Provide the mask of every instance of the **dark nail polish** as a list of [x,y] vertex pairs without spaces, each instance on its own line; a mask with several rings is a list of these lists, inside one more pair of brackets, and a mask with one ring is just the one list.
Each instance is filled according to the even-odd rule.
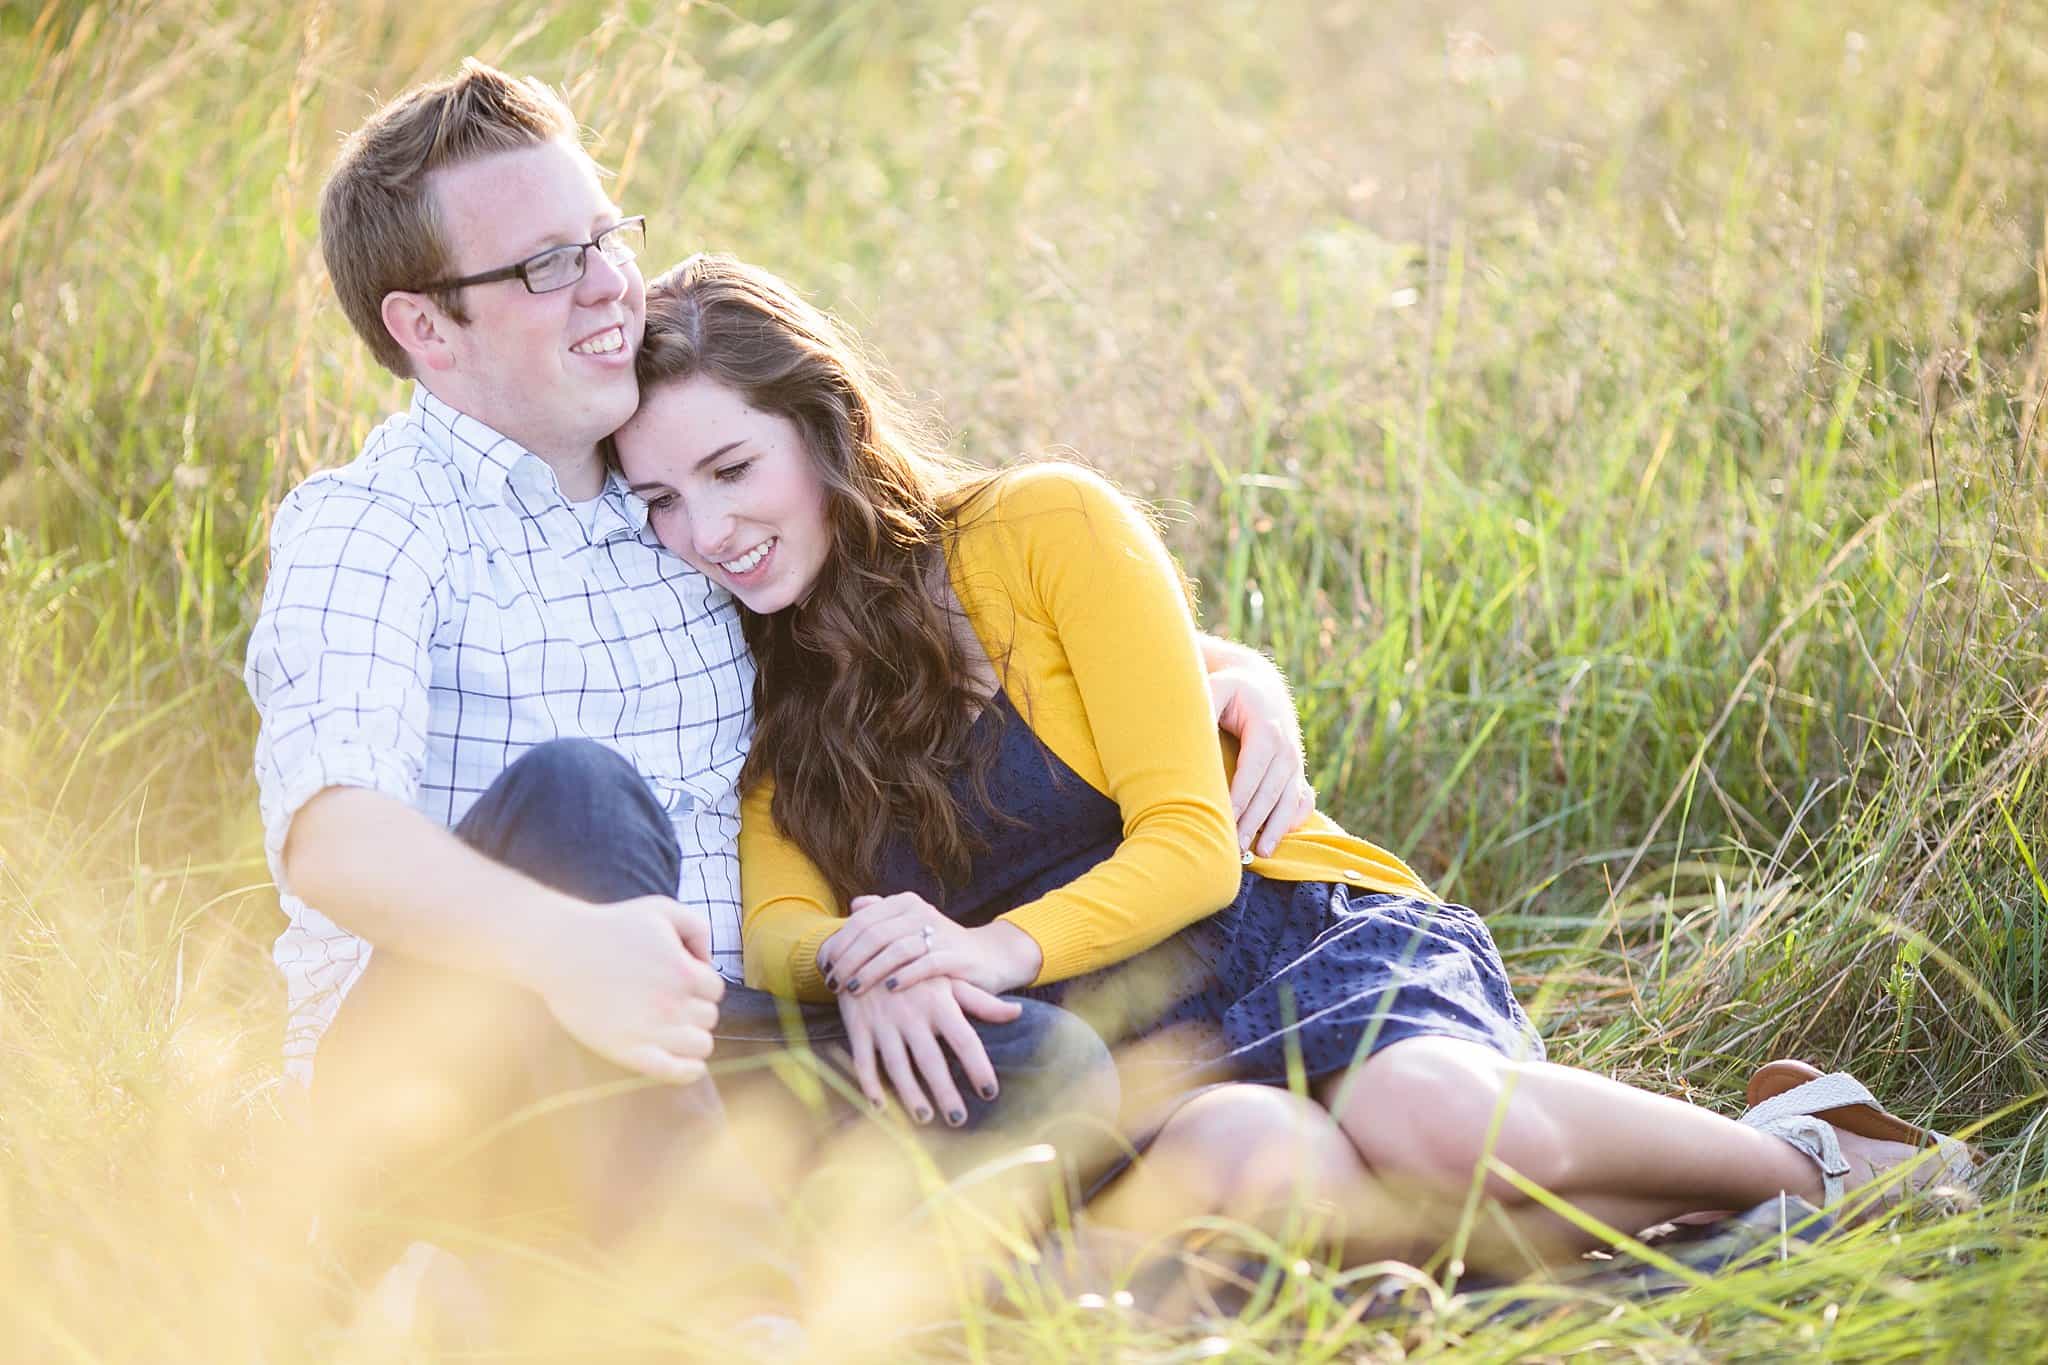
[[921,1107],[915,1111],[915,1117],[920,1124],[927,1124],[931,1121],[932,1115],[930,1110]]
[[898,980],[894,977],[886,979],[885,986],[892,992],[898,989]]
[[860,982],[858,978],[850,980],[847,984],[846,989],[848,993],[857,993],[860,987]]
[[997,1095],[997,1087],[992,1084],[981,1087],[979,1093],[984,1100],[993,1101]]
[[964,1110],[956,1110],[950,1111],[947,1117],[950,1125],[957,1127],[964,1123],[966,1116]]
[[829,975],[825,978],[828,989],[836,991],[838,988],[837,977]]

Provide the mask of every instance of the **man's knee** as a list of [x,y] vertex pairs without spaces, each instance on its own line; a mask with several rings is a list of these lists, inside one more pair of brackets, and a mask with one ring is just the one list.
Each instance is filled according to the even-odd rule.
[[559,739],[536,746],[510,765],[478,800],[457,827],[457,834],[485,855],[557,889],[599,904],[651,894],[674,895],[680,876],[681,856],[672,825],[644,778],[623,757],[599,743],[582,739]]
[[998,1079],[1000,1094],[993,1104],[970,1103],[970,1127],[990,1122],[1028,1122],[1059,1116],[1080,1116],[1113,1123],[1121,1098],[1111,1053],[1096,1030],[1072,1012],[1034,999],[1019,999],[1020,1016],[1006,1023],[976,1022],[976,1029]]
[[646,782],[625,757],[598,742],[580,738],[563,738],[536,745],[510,764],[492,785],[487,795],[496,795],[506,804],[538,803],[554,810],[569,808],[579,811],[621,803],[635,805],[653,798]]
[[1073,1012],[1033,999],[1018,999],[1022,1011],[1016,1019],[1005,1023],[976,1023],[976,1027],[993,1065],[1001,1072],[1077,1076],[1113,1069],[1109,1050],[1097,1031]]

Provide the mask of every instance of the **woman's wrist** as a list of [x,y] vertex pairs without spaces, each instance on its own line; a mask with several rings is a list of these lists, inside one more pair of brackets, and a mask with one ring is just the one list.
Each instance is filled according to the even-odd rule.
[[998,919],[971,932],[982,944],[993,969],[993,980],[982,983],[995,994],[1026,987],[1036,980],[1043,966],[1043,950],[1029,934],[1009,921]]

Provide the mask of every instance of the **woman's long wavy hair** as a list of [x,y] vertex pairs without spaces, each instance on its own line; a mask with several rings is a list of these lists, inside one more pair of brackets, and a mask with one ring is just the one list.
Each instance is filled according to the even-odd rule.
[[723,255],[697,255],[649,283],[645,333],[635,365],[642,391],[703,376],[733,389],[753,407],[794,423],[823,485],[833,548],[811,593],[798,605],[768,616],[743,610],[743,629],[757,665],[754,738],[741,778],[743,789],[772,777],[774,820],[826,876],[842,899],[873,890],[884,841],[892,830],[907,831],[923,863],[949,882],[965,878],[975,846],[948,783],[963,765],[982,795],[988,754],[969,742],[983,698],[960,644],[945,582],[945,545],[957,510],[994,476],[946,452],[941,429],[914,412],[891,377],[830,317],[773,274]]

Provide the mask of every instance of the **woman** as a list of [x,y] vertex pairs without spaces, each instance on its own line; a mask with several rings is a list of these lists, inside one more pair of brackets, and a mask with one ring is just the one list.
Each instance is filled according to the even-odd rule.
[[[1501,1167],[1629,1231],[1700,1209],[1745,1208],[1784,1193],[1827,1204],[1911,1157],[1920,1132],[1885,1115],[1867,1095],[1784,1063],[1761,1071],[1752,1101],[1786,1090],[1750,1124],[1544,1061],[1488,933],[1471,911],[1441,903],[1402,861],[1317,817],[1254,855],[1239,849],[1181,577],[1149,522],[1098,478],[1068,465],[1037,465],[994,476],[947,457],[842,329],[771,275],[726,258],[695,257],[650,286],[639,412],[616,436],[617,458],[662,541],[736,594],[760,674],[741,843],[748,981],[795,999],[839,1001],[864,1091],[879,1103],[884,1073],[920,1118],[959,1105],[943,1038],[927,1023],[925,1001],[956,983],[1119,1012],[1114,1040],[1150,1040],[1154,1076],[1260,1084],[1203,1091],[1159,1131],[1160,1151],[1231,1145],[1235,1116],[1264,1108],[1309,1136],[1321,1194],[1344,1207],[1353,1240],[1409,1254],[1449,1236],[1476,1178],[1495,1212],[1466,1255],[1505,1269],[1580,1251],[1595,1241],[1542,1209]],[[1318,1111],[1307,1124],[1284,1088],[1293,1070]],[[1227,1150],[1211,1169],[1242,1168]]]

